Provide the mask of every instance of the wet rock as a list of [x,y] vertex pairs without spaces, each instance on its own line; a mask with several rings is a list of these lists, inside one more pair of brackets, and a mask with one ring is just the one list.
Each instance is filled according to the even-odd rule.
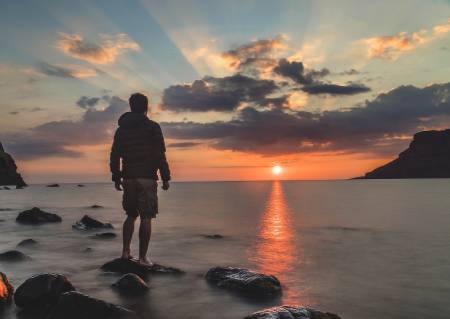
[[205,276],[206,280],[220,288],[224,288],[256,297],[263,297],[276,296],[280,294],[282,290],[279,280],[274,276],[264,274],[251,271],[247,269],[230,267],[214,267],[209,270]]
[[55,214],[46,212],[36,207],[32,208],[33,209],[23,211],[17,216],[16,221],[23,224],[27,224],[36,225],[46,223],[58,223],[62,221],[61,217]]
[[11,189],[7,186],[3,186],[5,187],[2,189],[6,190],[10,190]]
[[27,186],[22,177],[17,170],[17,166],[13,158],[10,154],[6,153],[3,147],[2,143],[0,143],[0,185],[16,185],[22,187]]
[[4,273],[0,272],[0,307],[10,302],[12,299],[14,293],[14,289],[12,285],[9,282],[7,277]]
[[78,292],[73,291],[62,294],[58,302],[47,319],[112,319],[133,317],[134,313],[128,309],[97,299],[85,295]]
[[223,239],[224,237],[223,235],[217,234],[203,234],[202,237],[209,239]]
[[19,251],[15,250],[11,250],[0,254],[0,261],[11,262],[16,262],[23,261],[31,259],[30,257],[26,255]]
[[340,317],[334,314],[326,312],[322,312],[311,308],[300,307],[296,306],[278,306],[259,311],[245,317],[244,319],[341,319]]
[[33,239],[30,238],[28,239],[23,240],[16,246],[21,247],[25,247],[34,246],[38,244],[38,242]]
[[55,305],[60,297],[63,293],[76,290],[75,289],[69,280],[65,276],[58,274],[39,274],[28,279],[18,287],[14,296],[15,304],[20,308],[26,311],[46,311]]
[[113,226],[109,223],[104,223],[97,220],[87,215],[84,215],[82,219],[74,224],[72,227],[75,229],[81,230],[100,229],[113,229]]
[[92,205],[88,208],[95,209],[103,208],[103,206],[95,204],[93,205]]
[[142,280],[142,278],[135,274],[130,273],[123,275],[117,282],[112,285],[117,288],[121,293],[126,294],[141,294],[146,292],[149,288],[147,284]]
[[52,184],[47,185],[47,187],[52,187],[50,188],[54,187],[52,188],[56,187],[60,187],[60,185],[56,183]]
[[98,233],[92,236],[91,237],[91,238],[96,239],[112,239],[117,237],[118,236],[114,233],[110,232],[105,232],[103,233]]
[[82,184],[78,184],[77,187],[84,187],[86,186]]
[[26,186],[21,185],[16,185],[16,189],[22,189]]
[[126,259],[118,258],[104,264],[101,268],[102,270],[124,274],[132,273],[137,275],[141,277],[145,277],[151,274],[181,274],[184,272],[181,270],[176,268],[164,266],[157,264],[152,265],[154,266],[147,266],[139,264],[137,260],[131,259]]

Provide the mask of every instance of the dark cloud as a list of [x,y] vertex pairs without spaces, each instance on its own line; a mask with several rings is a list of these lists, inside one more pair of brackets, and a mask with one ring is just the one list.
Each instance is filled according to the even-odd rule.
[[194,142],[176,142],[168,145],[169,148],[190,148],[201,144],[202,143]]
[[100,70],[88,68],[84,68],[77,66],[72,66],[68,67],[68,66],[55,65],[44,62],[38,63],[39,72],[46,75],[64,78],[71,78],[75,79],[91,77],[97,76]]
[[180,139],[206,140],[213,148],[255,153],[266,155],[276,155],[292,153],[329,151],[342,152],[362,152],[367,151],[380,152],[393,151],[394,146],[407,142],[398,136],[410,135],[421,129],[432,127],[438,123],[448,123],[450,112],[450,98],[448,94],[450,87],[450,83],[436,84],[423,88],[419,88],[412,86],[401,86],[387,93],[378,95],[374,100],[366,102],[363,106],[350,108],[343,110],[326,111],[319,113],[315,113],[303,111],[297,112],[286,109],[259,110],[250,107],[241,110],[233,120],[208,123],[182,122],[178,123],[162,123],[168,137]]
[[294,61],[291,62],[286,59],[280,59],[277,66],[273,70],[274,73],[290,79],[299,84],[307,85],[313,83],[317,79],[329,75],[330,73],[329,69],[324,68],[320,70],[312,70],[306,71],[304,66],[302,62]]
[[110,104],[103,110],[87,109],[80,120],[73,121],[71,120],[51,121],[40,125],[23,132],[8,135],[3,137],[6,145],[11,152],[20,159],[32,159],[41,157],[58,156],[81,156],[81,154],[71,148],[82,145],[95,145],[110,140],[118,117],[124,112],[128,110],[128,103],[118,97],[114,96],[110,100]]
[[87,109],[95,107],[101,99],[100,97],[92,97],[82,96],[76,103],[78,106],[84,109]]
[[34,107],[32,108],[20,108],[13,111],[9,112],[10,115],[16,115],[20,114],[24,112],[34,113],[35,112],[43,111],[45,109],[38,107]]
[[352,69],[347,70],[339,72],[338,75],[346,75],[350,76],[351,75],[357,75],[361,73],[357,70],[352,68]]
[[210,111],[220,111],[229,112],[235,110],[242,102],[256,103],[265,99],[267,95],[275,92],[278,88],[274,81],[254,78],[240,74],[221,78],[207,76],[201,80],[197,80],[190,84],[170,86],[164,90],[162,98],[162,109],[178,112],[185,111],[197,112]]
[[366,86],[361,84],[351,83],[347,85],[339,85],[335,84],[318,82],[313,84],[302,87],[302,91],[312,95],[328,94],[331,95],[353,95],[368,92],[372,89]]

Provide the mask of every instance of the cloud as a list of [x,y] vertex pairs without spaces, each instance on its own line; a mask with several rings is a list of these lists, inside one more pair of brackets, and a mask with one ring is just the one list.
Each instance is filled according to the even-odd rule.
[[303,87],[301,90],[309,94],[314,95],[326,94],[331,95],[352,95],[369,92],[371,89],[364,85],[355,83],[351,83],[347,85],[341,85],[326,83],[317,83],[309,85]]
[[450,18],[446,24],[438,25],[434,26],[431,31],[425,29],[409,34],[406,32],[401,32],[395,35],[377,36],[368,38],[361,41],[367,48],[367,56],[370,58],[377,58],[394,60],[398,58],[403,54],[429,42],[444,34],[450,32]]
[[175,142],[168,145],[168,148],[191,148],[195,146],[199,145],[202,143],[194,142]]
[[93,97],[83,96],[78,99],[76,103],[78,106],[84,109],[90,109],[94,108],[102,101],[104,101],[109,102],[111,98],[109,95],[105,95],[101,97]]
[[240,74],[220,78],[216,77],[207,76],[200,80],[196,80],[192,84],[176,85],[166,88],[163,93],[162,100],[162,109],[178,112],[185,111],[197,112],[214,111],[230,112],[236,109],[242,102],[257,103],[266,98],[266,96],[276,91],[278,87],[273,80],[257,79]]
[[44,62],[39,63],[39,71],[40,73],[48,76],[52,76],[64,78],[76,78],[78,79],[83,78],[94,77],[98,75],[97,70],[89,68],[79,67],[81,66],[69,65],[68,66],[62,65],[55,65]]
[[318,78],[320,78],[330,74],[330,71],[324,67],[322,70],[311,70],[306,73],[304,66],[302,62],[294,61],[290,62],[286,59],[280,59],[277,66],[273,70],[273,72],[279,75],[289,78],[295,82],[299,84],[311,84]]
[[57,47],[63,52],[72,57],[95,64],[110,64],[116,61],[119,55],[123,54],[128,51],[139,51],[140,47],[138,43],[129,38],[127,34],[121,33],[113,35],[103,34],[100,35],[100,41],[98,44],[87,42],[80,34],[72,34],[60,33],[57,43]]
[[40,107],[35,107],[31,108],[20,108],[13,111],[9,112],[10,115],[16,115],[20,114],[24,112],[28,112],[32,113],[37,112],[45,110],[44,109]]
[[109,105],[103,110],[87,109],[80,120],[65,120],[48,122],[22,132],[3,136],[7,148],[19,159],[28,160],[42,157],[57,156],[81,156],[82,154],[71,149],[71,148],[83,145],[95,145],[104,143],[112,138],[112,134],[115,123],[120,115],[128,109],[128,103],[117,96],[111,97]]
[[236,117],[229,121],[220,121],[209,123],[183,122],[162,123],[167,136],[176,139],[203,140],[214,148],[268,155],[276,155],[307,152],[382,152],[391,151],[405,141],[403,137],[425,128],[431,128],[441,123],[442,118],[447,119],[444,123],[448,123],[450,112],[450,83],[436,84],[423,88],[411,86],[401,86],[389,92],[379,95],[371,101],[367,101],[365,105],[342,110],[326,111],[318,113],[285,109],[258,110],[251,107],[244,108],[237,113]]

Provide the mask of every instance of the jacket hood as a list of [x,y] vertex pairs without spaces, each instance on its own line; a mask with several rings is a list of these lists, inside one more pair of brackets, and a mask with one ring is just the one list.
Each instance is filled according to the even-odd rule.
[[148,117],[144,114],[142,113],[126,112],[120,117],[118,121],[118,125],[123,128],[129,128],[141,126],[145,124],[145,123],[149,121]]

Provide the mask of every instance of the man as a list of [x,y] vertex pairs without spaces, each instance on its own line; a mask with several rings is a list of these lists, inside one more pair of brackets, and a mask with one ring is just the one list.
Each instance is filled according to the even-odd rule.
[[147,257],[147,253],[151,235],[151,221],[158,213],[157,182],[158,178],[157,173],[159,169],[161,177],[163,190],[169,190],[170,171],[165,154],[166,149],[162,132],[159,124],[147,118],[148,100],[146,96],[137,92],[128,99],[131,111],[123,114],[118,121],[119,128],[116,130],[110,156],[110,167],[116,190],[121,191],[123,185],[123,208],[126,213],[127,217],[123,225],[123,243],[122,258],[132,259],[130,246],[136,218],[140,215],[139,242],[139,264],[151,266],[152,262]]

